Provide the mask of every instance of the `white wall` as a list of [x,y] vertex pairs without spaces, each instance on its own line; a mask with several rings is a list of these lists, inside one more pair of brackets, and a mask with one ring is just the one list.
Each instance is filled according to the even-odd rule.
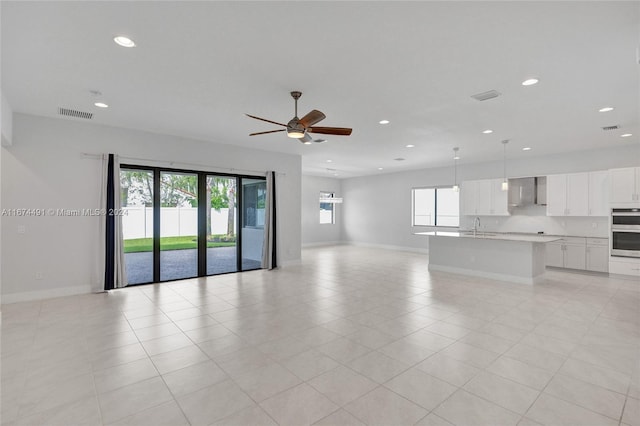
[[[303,175],[302,180],[302,244],[308,246],[312,245],[336,243],[342,240],[343,204],[335,204],[335,224],[319,224],[319,200],[320,192],[334,192],[336,197],[342,197],[341,181],[337,179]],[[345,199],[344,203],[350,202]]]
[[[277,174],[279,264],[299,262],[301,246],[300,210],[301,178],[301,160],[300,156],[268,152],[139,131],[93,124],[74,120],[45,118],[21,114],[14,114],[13,145],[5,148],[2,157],[2,207],[7,208],[79,209],[99,207],[101,164],[100,160],[84,158],[81,153],[118,153],[126,162],[142,164],[142,161],[127,161],[126,157],[149,159],[146,164],[171,167],[228,172],[217,167],[234,168],[238,172],[276,170]],[[2,260],[3,302],[88,292],[101,290],[102,282],[97,272],[102,259],[97,259],[100,240],[97,217],[4,217],[2,233]],[[17,233],[20,226],[24,226],[25,234]],[[36,279],[36,273],[42,273],[42,279]]]
[[[347,242],[410,249],[419,251],[428,249],[428,238],[411,234],[430,228],[411,226],[411,189],[415,187],[453,184],[453,167],[446,167],[345,179],[341,181],[344,202],[342,238]],[[507,171],[508,177],[518,177],[599,170],[622,167],[637,166],[640,155],[640,146],[636,143],[613,149],[586,151],[508,161]],[[556,218],[547,218],[543,212],[538,212],[541,216],[527,216],[521,215],[500,219],[486,220],[487,228],[511,231],[524,227],[526,232],[544,231],[548,233],[558,233],[562,228],[568,232],[581,235],[606,236],[606,219],[565,218],[564,222]],[[458,164],[458,181],[501,177],[503,166],[500,160],[492,163]],[[596,222],[596,228],[591,227]]]

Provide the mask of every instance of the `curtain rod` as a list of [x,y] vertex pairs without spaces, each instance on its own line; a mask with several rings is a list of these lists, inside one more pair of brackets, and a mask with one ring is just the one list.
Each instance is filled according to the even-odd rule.
[[[170,166],[176,165],[193,166],[211,169],[212,168],[216,170],[209,170],[213,172],[218,171],[243,172],[266,174],[267,171],[243,169],[224,167],[215,166],[193,163],[170,161],[154,160],[132,157],[119,156],[120,160],[131,161],[141,161],[147,163],[166,164]],[[82,152],[81,154],[82,158],[89,159],[102,159],[102,154],[95,154]],[[286,176],[285,172],[274,171],[275,173],[282,176]]]

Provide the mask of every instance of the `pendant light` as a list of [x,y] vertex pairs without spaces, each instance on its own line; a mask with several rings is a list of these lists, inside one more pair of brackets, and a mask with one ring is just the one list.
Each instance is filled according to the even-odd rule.
[[502,191],[507,191],[509,187],[506,171],[506,147],[509,142],[509,140],[504,140],[502,141],[503,147],[503,181],[501,187]]
[[459,186],[457,183],[457,161],[459,158],[458,154],[459,148],[460,147],[455,147],[453,148],[454,154],[454,158],[453,156],[454,162],[454,184],[452,188],[454,192],[459,192]]

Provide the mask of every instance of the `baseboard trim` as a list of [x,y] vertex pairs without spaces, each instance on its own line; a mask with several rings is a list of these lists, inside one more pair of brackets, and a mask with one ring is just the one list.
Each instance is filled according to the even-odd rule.
[[34,301],[60,297],[84,294],[90,294],[96,291],[90,286],[75,286],[73,287],[66,287],[44,290],[32,291],[6,294],[2,294],[1,299],[1,304],[6,304],[30,301]]
[[301,248],[309,248],[327,246],[341,245],[346,244],[344,241],[328,241],[324,242],[303,243]]
[[429,254],[429,249],[411,247],[381,244],[361,242],[345,242],[341,244],[346,244],[355,246],[364,247],[384,249],[398,251],[409,252],[423,254]]
[[283,261],[279,262],[279,267],[280,267],[284,268],[301,264],[301,259],[293,259],[295,260],[291,260]]

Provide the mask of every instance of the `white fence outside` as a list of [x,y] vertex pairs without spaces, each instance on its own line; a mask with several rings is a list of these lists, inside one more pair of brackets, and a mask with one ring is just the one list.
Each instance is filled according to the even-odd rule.
[[[161,211],[161,236],[165,237],[170,236],[182,236],[197,235],[197,208],[191,207],[164,207],[160,209]],[[124,213],[122,217],[123,223],[123,239],[149,238],[153,236],[153,208],[141,206],[139,207],[123,207]],[[211,208],[211,234],[226,234],[228,221],[228,208],[224,208],[217,211]],[[264,209],[257,214],[263,213]]]

